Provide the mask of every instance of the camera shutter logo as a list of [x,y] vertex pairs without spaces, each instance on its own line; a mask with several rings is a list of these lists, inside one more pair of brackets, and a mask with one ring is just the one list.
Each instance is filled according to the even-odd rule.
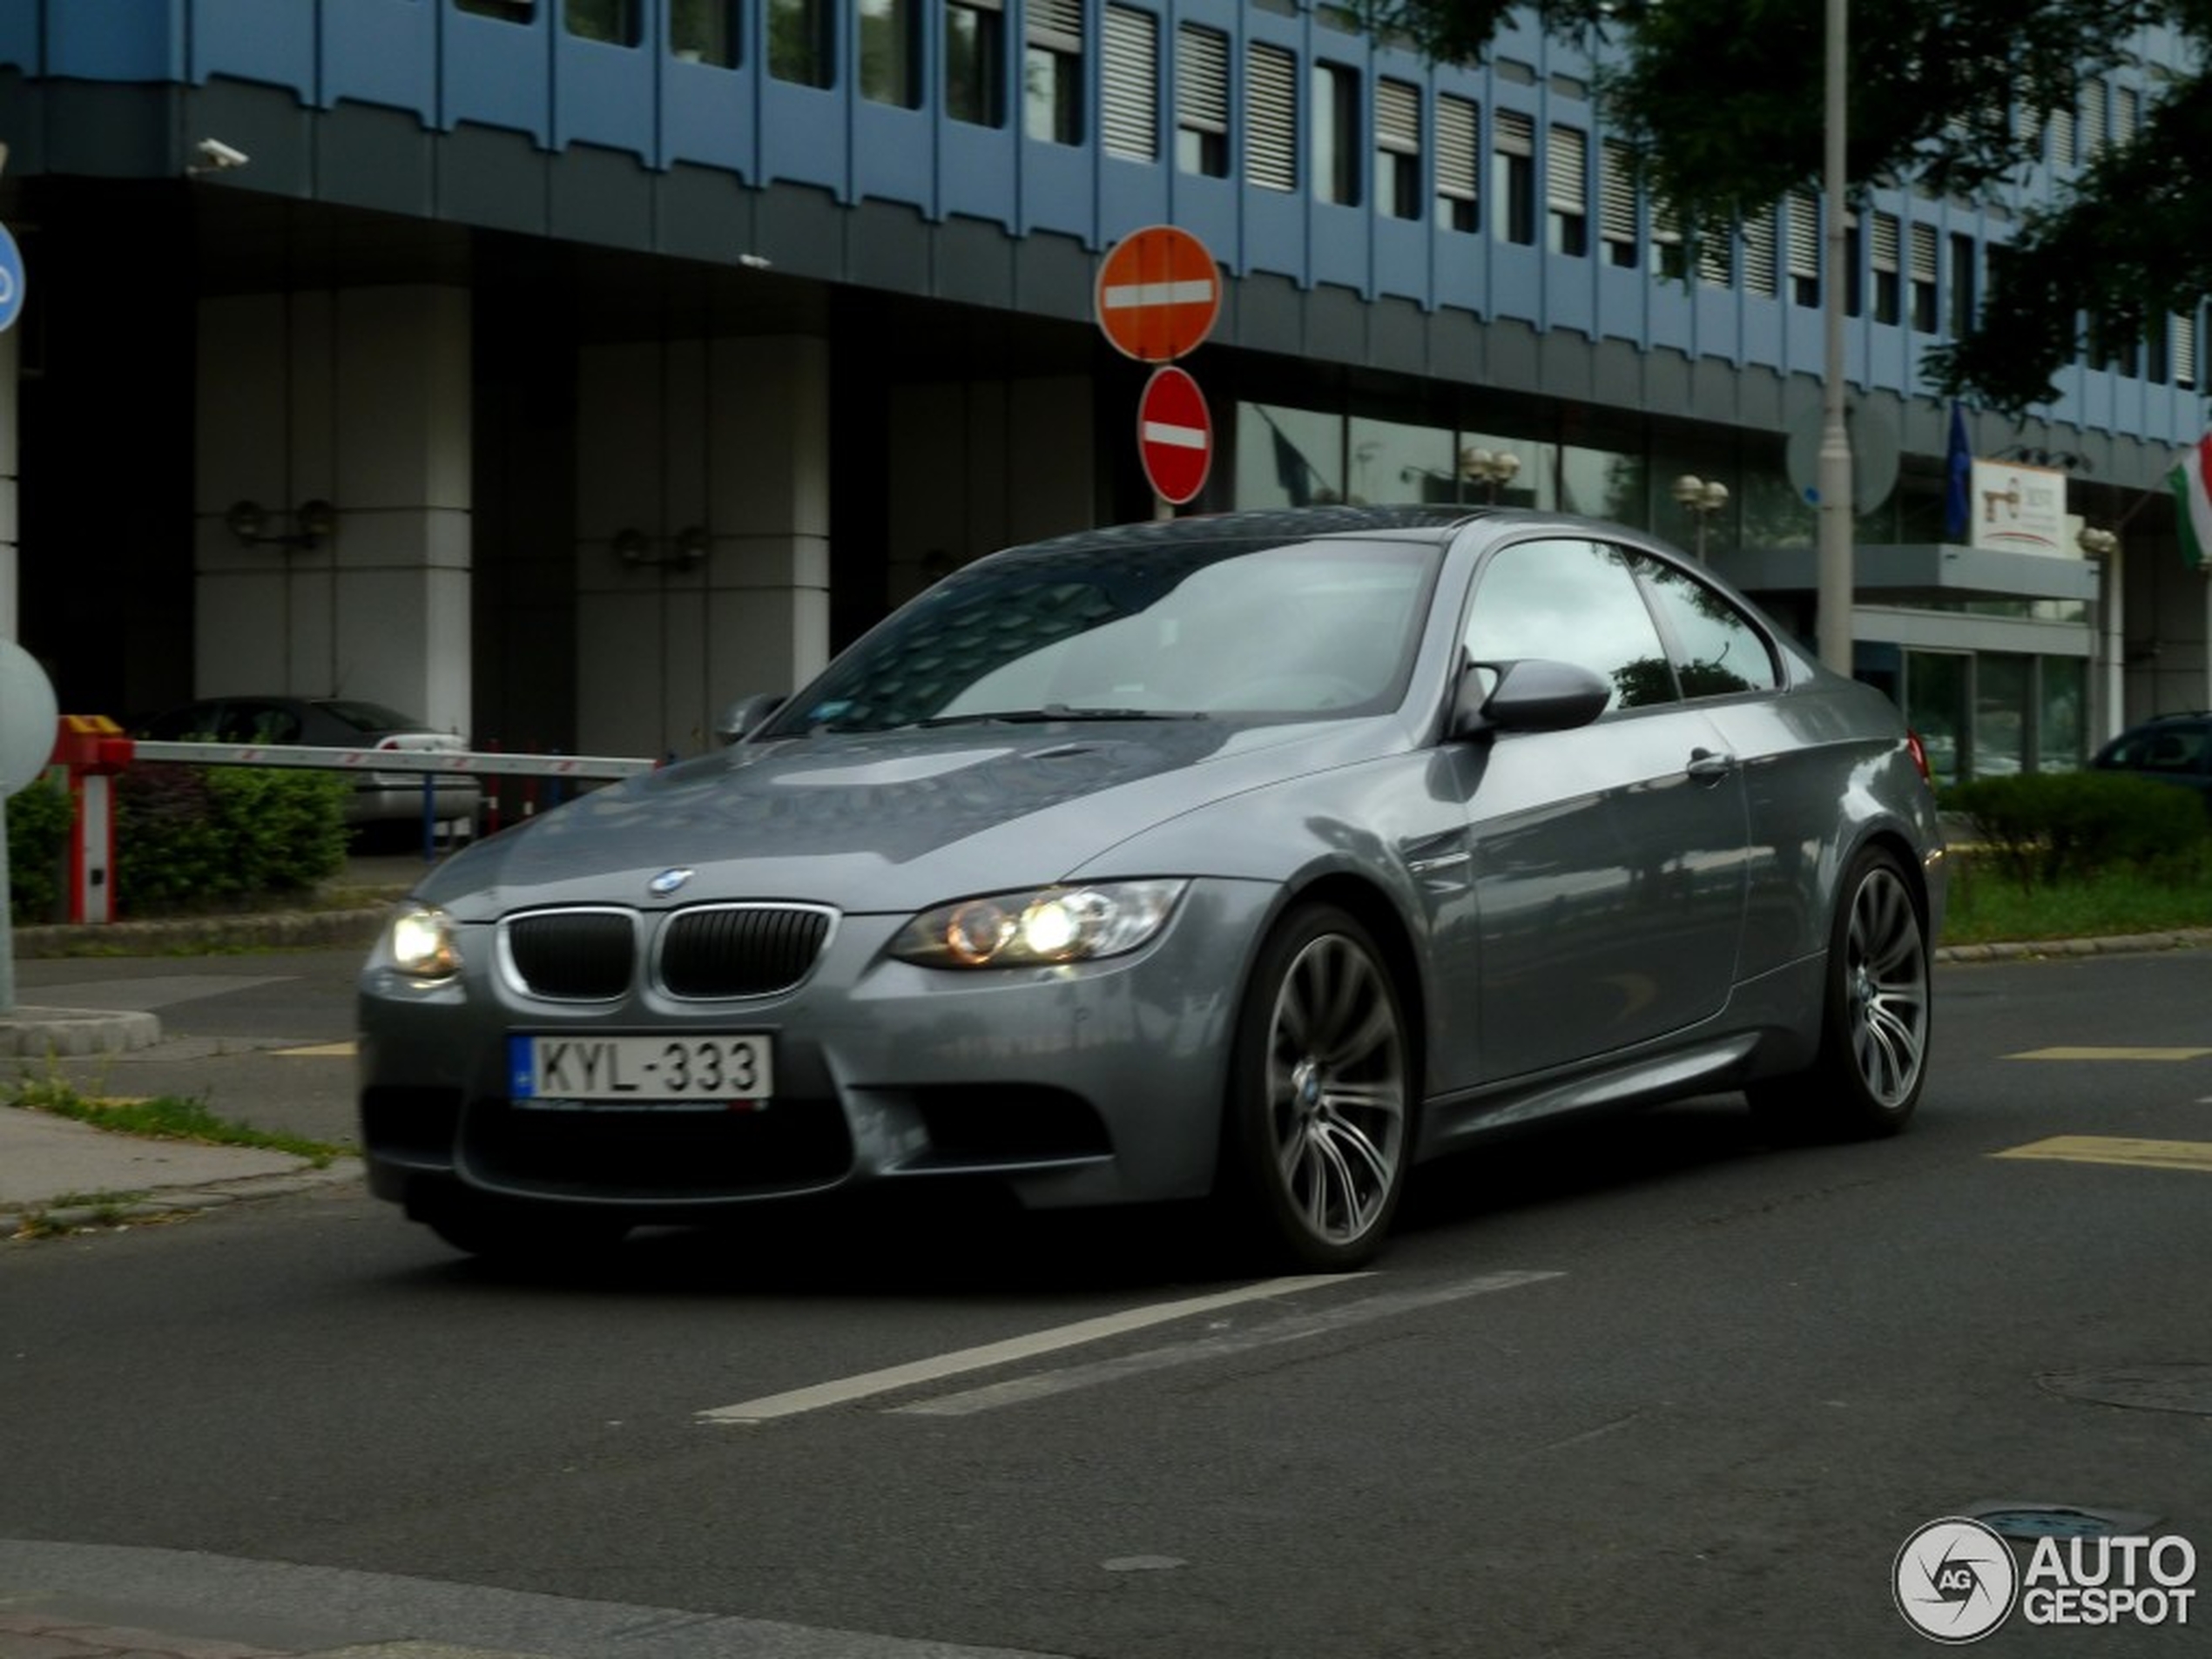
[[1898,1552],[1893,1568],[1893,1594],[1899,1612],[1916,1630],[1939,1642],[1957,1645],[1978,1641],[2000,1626],[2013,1611],[2020,1590],[2020,1570],[2009,1545],[1990,1527],[1970,1519],[1952,1517],[1930,1522],[1913,1533]]

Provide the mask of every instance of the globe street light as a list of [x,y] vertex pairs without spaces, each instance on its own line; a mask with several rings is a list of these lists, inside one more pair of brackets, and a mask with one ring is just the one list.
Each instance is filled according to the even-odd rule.
[[1477,448],[1471,448],[1463,451],[1460,458],[1462,475],[1486,485],[1487,503],[1496,504],[1499,488],[1511,482],[1521,468],[1520,457],[1513,452]]
[[1671,489],[1672,498],[1693,516],[1695,529],[1695,554],[1700,563],[1706,562],[1707,527],[1711,516],[1724,508],[1730,495],[1725,485],[1716,481],[1704,481],[1690,474],[1677,477]]

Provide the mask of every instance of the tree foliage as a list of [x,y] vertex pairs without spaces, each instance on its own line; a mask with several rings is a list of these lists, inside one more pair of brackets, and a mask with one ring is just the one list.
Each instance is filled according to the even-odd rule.
[[[2212,140],[2212,88],[2206,80],[2212,0],[1850,0],[1846,167],[1855,192],[1892,183],[1969,199],[2004,188],[2042,154],[2045,112],[2075,108],[2082,80],[2130,64],[2148,71],[2141,123],[2130,140],[2105,149],[2070,192],[2023,215],[2011,245],[1995,260],[1974,330],[1931,356],[1932,390],[1966,395],[2013,415],[2054,395],[2052,381],[2092,334],[2103,343],[2141,339],[2169,314],[2193,313],[2212,287],[2212,173],[2197,165]],[[1820,187],[1824,142],[1825,0],[1538,0],[1525,8],[1494,0],[1352,0],[1352,10],[1376,34],[1406,39],[1440,62],[1478,63],[1516,12],[1532,16],[1550,34],[1602,49],[1596,90],[1609,125],[1637,149],[1645,186],[1688,226],[1712,230],[1766,210],[1791,189]],[[2166,42],[2157,62],[2141,56],[2150,39]]]

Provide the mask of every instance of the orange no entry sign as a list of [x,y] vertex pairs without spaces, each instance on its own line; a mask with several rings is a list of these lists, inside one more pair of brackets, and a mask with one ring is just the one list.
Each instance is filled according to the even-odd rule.
[[1158,225],[1131,233],[1110,249],[1099,272],[1095,300],[1096,319],[1110,342],[1124,354],[1147,363],[1170,362],[1190,352],[1207,337],[1219,313],[1221,289],[1216,262],[1199,238],[1174,226]]

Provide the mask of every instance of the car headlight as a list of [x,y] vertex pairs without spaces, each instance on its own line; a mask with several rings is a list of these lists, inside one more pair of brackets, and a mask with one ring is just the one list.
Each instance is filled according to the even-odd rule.
[[1134,950],[1150,941],[1164,924],[1188,884],[1182,880],[1147,880],[1051,887],[973,898],[934,908],[910,921],[889,946],[892,955],[920,965],[951,968],[1004,968],[1060,964],[1108,957]]
[[409,976],[427,980],[448,979],[459,971],[462,962],[454,921],[446,912],[433,907],[409,904],[395,913],[387,927],[383,948],[392,965],[400,972]]

